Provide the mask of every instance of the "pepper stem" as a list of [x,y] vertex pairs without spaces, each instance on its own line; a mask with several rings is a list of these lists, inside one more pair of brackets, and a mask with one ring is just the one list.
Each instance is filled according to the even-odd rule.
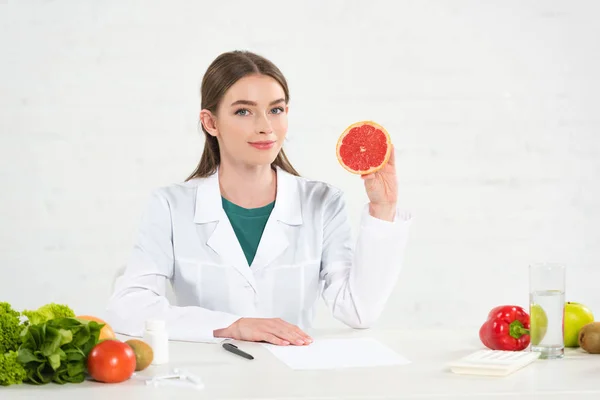
[[526,329],[521,321],[515,320],[509,326],[509,332],[510,336],[518,340],[521,336],[526,335],[527,335],[531,332],[527,329]]

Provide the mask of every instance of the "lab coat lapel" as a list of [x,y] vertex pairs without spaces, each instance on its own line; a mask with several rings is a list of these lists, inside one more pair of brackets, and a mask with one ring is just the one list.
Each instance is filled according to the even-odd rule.
[[289,244],[286,228],[288,228],[285,224],[279,221],[272,213],[268,220],[260,240],[258,248],[252,263],[251,268],[254,271],[258,271],[267,266],[272,262],[288,248]]
[[275,205],[265,227],[254,259],[251,268],[254,271],[258,271],[268,266],[290,246],[290,232],[297,226],[302,224],[302,219],[301,206],[298,187],[298,183],[295,177],[277,167],[277,188]]
[[[256,290],[256,282],[253,274],[248,264],[238,239],[228,218],[223,209],[217,171],[216,173],[209,177],[201,180],[197,187],[194,221],[197,225],[198,232],[207,230],[206,224],[211,224],[213,229],[208,238],[205,244],[218,254],[226,265],[231,266],[246,279],[251,286]],[[206,237],[206,234],[199,236]]]

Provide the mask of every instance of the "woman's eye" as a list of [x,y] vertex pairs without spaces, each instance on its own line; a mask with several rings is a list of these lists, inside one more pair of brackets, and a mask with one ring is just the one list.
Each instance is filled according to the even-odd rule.
[[271,110],[273,114],[279,114],[284,112],[284,109],[281,107],[276,107]]
[[245,116],[248,115],[249,111],[250,110],[245,109],[241,109],[239,110],[238,110],[234,113],[237,115]]

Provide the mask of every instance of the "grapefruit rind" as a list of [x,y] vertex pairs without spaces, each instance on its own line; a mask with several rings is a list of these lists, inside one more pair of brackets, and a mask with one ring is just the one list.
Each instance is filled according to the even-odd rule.
[[[389,134],[385,128],[373,121],[366,120],[364,121],[360,121],[352,124],[346,128],[339,138],[336,147],[336,152],[337,158],[342,167],[348,171],[354,174],[363,175],[374,173],[378,171],[384,167],[390,158],[392,147],[391,139]],[[370,125],[384,133],[386,137],[387,148],[385,156],[383,160],[380,165],[372,167],[367,170],[355,170],[349,167],[342,159],[340,154],[340,150],[344,138],[350,131],[352,129],[356,127],[362,126],[363,125]]]

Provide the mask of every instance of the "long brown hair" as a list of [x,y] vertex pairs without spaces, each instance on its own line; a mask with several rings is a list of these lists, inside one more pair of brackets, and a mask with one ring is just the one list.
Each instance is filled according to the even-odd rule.
[[[286,105],[289,101],[289,89],[285,78],[282,73],[271,61],[257,54],[247,51],[233,51],[221,54],[209,66],[203,78],[201,86],[201,108],[206,109],[215,114],[219,105],[227,90],[240,79],[248,75],[259,74],[270,76],[280,84],[284,91]],[[210,135],[201,123],[205,138],[204,150],[198,165],[194,171],[186,180],[208,177],[216,172],[220,162],[220,151],[218,142],[216,137]],[[282,148],[273,163],[272,167],[278,166],[285,171],[294,175],[300,176],[290,162]]]

